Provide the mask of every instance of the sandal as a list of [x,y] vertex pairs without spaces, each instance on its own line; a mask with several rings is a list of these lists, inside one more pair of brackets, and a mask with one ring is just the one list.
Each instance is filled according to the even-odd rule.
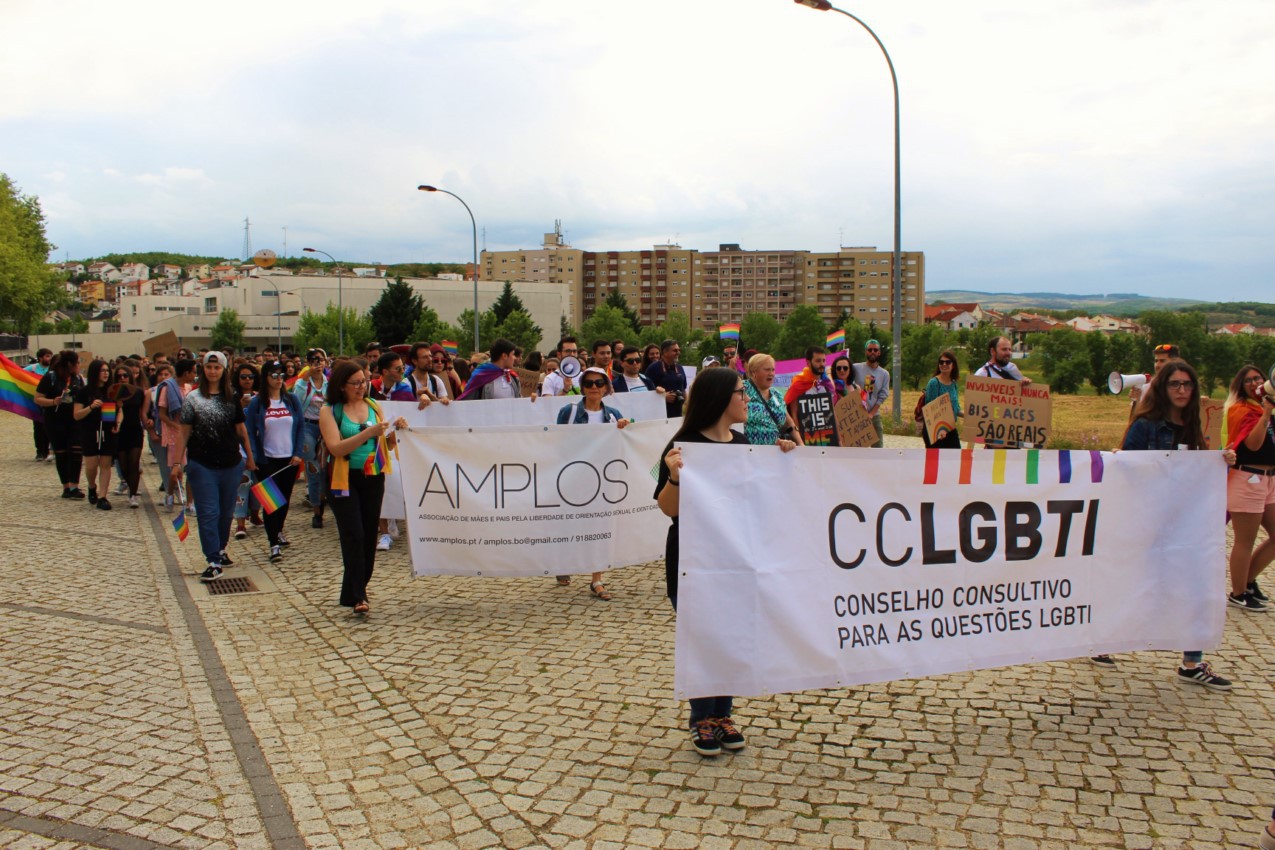
[[369,603],[365,600],[356,604],[353,608],[353,612],[356,614],[367,614],[370,609]]
[[557,584],[560,586],[569,586],[571,582],[571,577],[568,575],[558,575],[557,578]]
[[591,582],[590,587],[591,593],[596,597],[604,601],[612,601],[612,596],[601,582]]

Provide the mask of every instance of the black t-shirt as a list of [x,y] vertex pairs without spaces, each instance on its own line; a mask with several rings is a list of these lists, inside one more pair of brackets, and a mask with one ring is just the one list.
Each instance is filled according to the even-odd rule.
[[189,459],[209,468],[226,469],[236,467],[242,460],[239,449],[241,444],[235,426],[245,422],[244,410],[237,400],[224,398],[219,394],[206,397],[198,389],[188,394],[184,400],[177,420],[182,424],[192,426],[186,446]]
[[[663,360],[656,360],[647,367],[645,374],[657,388],[664,388],[666,392],[665,398],[667,416],[671,418],[682,416],[685,392],[687,388],[687,381],[686,374],[682,366],[678,364],[670,368],[665,366]],[[678,393],[682,394],[682,398],[677,397]]]
[[57,427],[71,427],[74,423],[74,398],[84,384],[79,375],[73,377],[68,381],[60,381],[54,371],[50,370],[40,379],[36,389],[37,394],[46,398],[62,399],[67,392],[66,401],[50,408],[42,408],[45,423]]
[[[666,586],[667,594],[676,610],[677,603],[679,544],[678,517],[671,517],[671,523],[666,540]],[[689,432],[666,445],[661,453],[655,497],[659,494],[669,479],[669,470],[664,458],[673,447],[675,442],[686,443],[702,443],[725,444],[709,438],[698,432]],[[741,434],[732,430],[730,444],[749,445],[747,439]]]
[[[91,404],[96,400],[107,401],[107,397],[104,389],[95,391],[86,386],[81,388],[74,395],[74,403],[82,406],[88,410],[87,416],[79,420],[78,424],[82,431],[90,433],[99,429],[102,425],[100,412],[91,409]],[[113,424],[107,430],[113,429]]]

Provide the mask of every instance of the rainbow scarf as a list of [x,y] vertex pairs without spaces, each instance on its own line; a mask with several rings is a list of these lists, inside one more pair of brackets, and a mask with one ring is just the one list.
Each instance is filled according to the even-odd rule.
[[834,385],[825,375],[815,376],[811,368],[807,366],[801,372],[794,376],[792,383],[786,392],[784,400],[786,405],[794,402],[797,398],[813,388],[816,384],[826,387],[835,397],[836,393]]
[[[330,493],[334,497],[345,497],[350,495],[349,486],[349,455],[341,457],[333,456],[331,463]],[[378,438],[376,448],[369,456],[363,467],[364,475],[388,474],[392,473],[386,438],[383,436]],[[373,412],[376,422],[381,420],[381,411],[372,399],[366,399],[366,403]]]
[[474,369],[464,391],[458,396],[456,400],[466,400],[477,396],[483,387],[506,375],[512,380],[517,380],[515,375],[490,362],[481,364]]
[[38,422],[43,421],[42,410],[34,403],[35,391],[40,379],[37,375],[22,368],[0,353],[0,409]]

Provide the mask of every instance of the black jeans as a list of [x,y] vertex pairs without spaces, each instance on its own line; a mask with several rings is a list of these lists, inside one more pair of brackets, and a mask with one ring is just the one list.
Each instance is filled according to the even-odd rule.
[[50,448],[50,443],[44,421],[33,421],[33,436],[36,452],[36,456],[42,459],[47,458]]
[[297,477],[297,468],[291,464],[291,458],[275,458],[267,457],[258,460],[258,468],[255,474],[257,483],[272,476],[272,480],[283,495],[283,505],[273,512],[267,512],[264,516],[264,524],[267,534],[269,545],[273,547],[279,543],[279,535],[282,530],[288,514],[291,496]]
[[336,520],[341,547],[344,569],[339,603],[343,606],[352,607],[367,600],[366,592],[374,567],[379,517],[384,494],[384,475],[364,475],[362,471],[351,469],[349,473],[349,496],[336,496],[328,489],[327,501]]

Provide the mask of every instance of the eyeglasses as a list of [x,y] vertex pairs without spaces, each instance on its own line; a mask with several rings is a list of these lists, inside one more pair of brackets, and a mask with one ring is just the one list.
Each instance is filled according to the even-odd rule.
[[1243,385],[1258,384],[1264,383],[1264,379],[1261,375],[1247,377],[1243,381]]
[[880,353],[880,349],[878,348],[869,348],[865,350],[868,353]]
[[1167,382],[1167,386],[1169,390],[1173,391],[1190,390],[1194,388],[1196,382],[1189,380],[1172,380]]
[[738,395],[742,399],[747,399],[747,394],[745,386],[741,386],[732,391],[732,393]]
[[351,386],[357,388],[361,388],[366,384],[366,380],[362,379],[357,380],[349,380],[346,382],[346,386]]
[[587,380],[583,380],[579,383],[582,388],[601,388],[606,386],[607,382],[605,379],[598,378],[600,379]]

